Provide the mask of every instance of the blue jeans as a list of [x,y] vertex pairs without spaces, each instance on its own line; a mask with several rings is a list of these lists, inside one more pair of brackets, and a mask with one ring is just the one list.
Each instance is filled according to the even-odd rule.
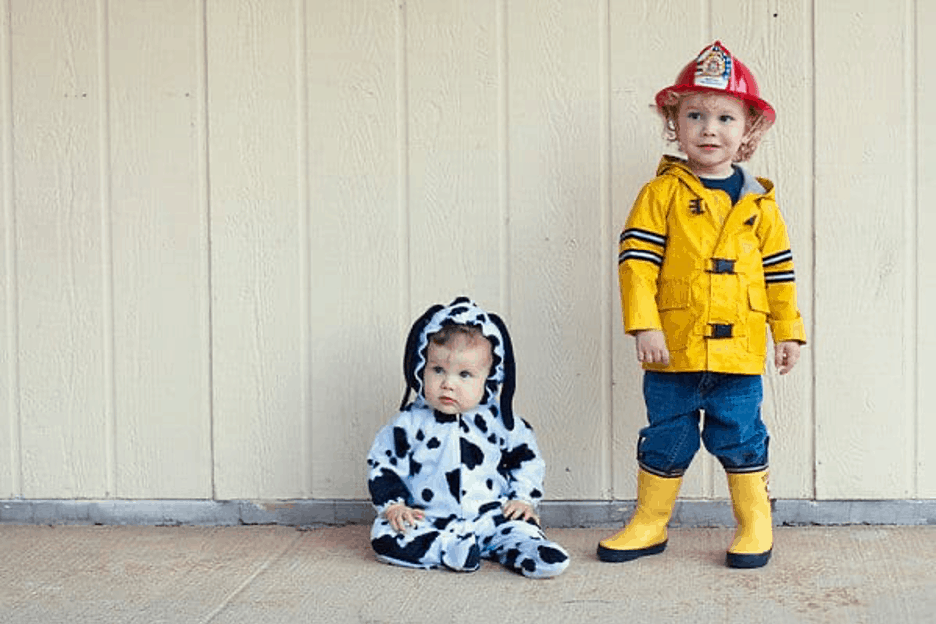
[[682,476],[700,447],[700,425],[705,414],[701,440],[707,450],[717,458],[727,472],[744,473],[767,469],[769,435],[761,416],[763,389],[761,376],[704,372],[680,373],[665,373],[645,371],[643,387],[649,425],[640,431],[637,456],[641,468],[658,476],[669,477]]

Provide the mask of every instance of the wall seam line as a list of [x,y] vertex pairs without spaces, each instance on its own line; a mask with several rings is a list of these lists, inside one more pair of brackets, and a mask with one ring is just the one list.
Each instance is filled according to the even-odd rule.
[[17,264],[14,160],[12,58],[12,13],[10,0],[5,0],[3,7],[5,23],[4,27],[1,66],[3,91],[2,108],[3,191],[2,199],[4,219],[6,223],[5,235],[6,283],[7,378],[8,390],[7,405],[10,416],[10,465],[12,480],[12,495],[23,497],[24,480],[22,456],[22,416],[20,408],[19,366],[18,277]]
[[916,234],[919,230],[918,213],[918,195],[917,190],[919,167],[917,132],[918,124],[917,90],[918,59],[916,54],[918,33],[917,22],[917,0],[908,0],[905,18],[908,36],[905,40],[905,55],[908,60],[905,77],[907,116],[908,163],[906,180],[908,197],[905,206],[905,236],[907,243],[905,262],[908,268],[905,285],[907,292],[912,294],[912,304],[906,307],[905,331],[912,371],[906,380],[912,420],[911,481],[913,498],[920,497],[919,462],[921,456],[919,404],[919,351],[918,342],[920,289],[919,244]]
[[299,230],[301,238],[300,286],[300,361],[301,451],[303,494],[309,497],[313,495],[314,480],[312,454],[314,432],[309,421],[312,414],[312,392],[310,378],[312,363],[310,313],[312,255],[309,166],[309,127],[307,114],[309,77],[306,62],[308,47],[308,36],[306,19],[307,9],[305,0],[296,0],[297,41],[296,62],[297,97],[297,147]]
[[499,172],[499,205],[501,226],[500,257],[500,287],[501,291],[500,302],[503,318],[511,319],[511,254],[510,186],[509,90],[508,19],[507,0],[498,0],[495,8],[496,16],[498,80],[498,124],[499,144],[498,149],[500,161]]
[[612,161],[611,144],[611,15],[610,0],[605,0],[601,5],[599,24],[600,103],[599,158],[600,211],[602,216],[600,223],[599,268],[600,283],[609,287],[600,289],[601,304],[600,309],[600,341],[604,346],[604,356],[601,360],[601,386],[604,390],[601,396],[600,408],[605,420],[606,442],[602,449],[604,455],[601,459],[604,468],[601,472],[604,480],[599,489],[599,497],[610,494],[615,495],[613,452],[614,438],[613,363],[614,365],[612,322],[612,293],[617,287],[612,270],[612,257],[616,257],[612,234],[614,230],[612,205],[611,174]]
[[109,0],[98,0],[98,49],[99,99],[98,105],[99,129],[99,185],[101,212],[101,238],[103,335],[103,361],[105,444],[105,494],[110,497],[116,497],[117,427],[116,406],[115,353],[113,224],[112,205],[111,170],[109,28],[110,13]]
[[398,181],[397,192],[399,239],[398,256],[399,262],[400,296],[399,300],[400,312],[399,321],[400,335],[405,337],[408,331],[412,305],[410,238],[410,210],[409,166],[408,151],[409,131],[408,118],[409,112],[408,95],[407,36],[406,4],[405,0],[400,0],[397,9],[396,55],[397,59],[396,85],[397,91],[397,173]]
[[811,495],[813,500],[818,500],[819,489],[818,484],[819,479],[818,402],[818,386],[816,380],[817,359],[816,350],[818,308],[817,287],[818,267],[817,262],[818,250],[816,198],[818,162],[817,117],[816,103],[818,94],[816,83],[817,62],[815,32],[818,15],[815,1],[811,0],[807,14],[811,17],[807,25],[809,36],[803,38],[807,42],[809,62],[804,64],[808,70],[809,105],[807,109],[810,119],[807,125],[810,132],[810,174],[806,187],[809,194],[810,214],[810,223],[812,246],[810,267],[812,288],[810,293],[812,317],[810,324],[810,341],[813,346],[813,354],[809,371],[811,401],[812,453],[812,482]]
[[208,437],[209,487],[212,500],[217,498],[214,395],[214,355],[213,290],[212,224],[208,100],[208,37],[207,0],[201,0],[195,15],[198,57],[195,64],[197,75],[196,81],[199,92],[197,98],[196,148],[199,155],[198,171],[200,212],[202,219],[201,225],[205,245],[204,282],[206,286],[204,290],[204,300],[207,359],[205,372],[207,388],[204,407],[208,418]]

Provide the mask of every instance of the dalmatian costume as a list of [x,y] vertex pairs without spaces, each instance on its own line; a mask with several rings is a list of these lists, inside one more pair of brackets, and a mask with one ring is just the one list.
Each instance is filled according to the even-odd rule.
[[[378,515],[371,532],[371,543],[380,561],[415,568],[445,568],[463,572],[478,570],[482,558],[497,560],[507,568],[531,578],[546,578],[560,574],[569,564],[569,555],[558,545],[548,540],[535,521],[509,520],[502,514],[502,505],[509,500],[522,500],[534,505],[542,498],[544,466],[531,426],[511,413],[515,383],[513,354],[509,335],[500,317],[487,313],[463,296],[447,306],[433,305],[411,328],[404,357],[404,370],[407,386],[399,412],[390,424],[379,431],[368,457],[369,476],[368,487]],[[480,404],[468,412],[452,415],[433,410],[426,402],[422,383],[430,335],[453,323],[478,327],[492,345],[493,361]],[[395,502],[422,510],[426,517],[404,533],[397,533],[382,513]],[[411,388],[416,399],[407,404]]]

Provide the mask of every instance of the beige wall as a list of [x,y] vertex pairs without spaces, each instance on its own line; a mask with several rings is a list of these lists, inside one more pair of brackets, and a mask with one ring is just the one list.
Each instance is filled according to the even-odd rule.
[[[363,458],[377,429],[390,417],[400,398],[402,345],[410,321],[427,306],[465,292],[509,321],[520,365],[517,410],[535,425],[548,463],[547,492],[552,499],[633,498],[635,436],[644,419],[632,342],[622,334],[616,283],[616,240],[633,198],[665,148],[651,99],[703,45],[718,37],[754,71],[780,118],[750,165],[776,182],[793,240],[801,302],[812,342],[790,377],[766,376],[765,413],[772,432],[773,494],[784,499],[895,499],[936,497],[936,358],[936,246],[936,215],[925,201],[936,194],[936,133],[930,104],[936,93],[936,4],[919,0],[624,1],[490,0],[0,0],[0,498],[365,498]],[[710,457],[701,454],[682,493],[688,497],[724,497],[723,477]]]

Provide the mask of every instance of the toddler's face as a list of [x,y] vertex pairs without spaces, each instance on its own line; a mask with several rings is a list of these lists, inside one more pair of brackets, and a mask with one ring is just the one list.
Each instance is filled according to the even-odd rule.
[[438,345],[430,342],[427,353],[427,362],[424,372],[425,397],[429,405],[440,412],[453,415],[469,411],[480,403],[484,393],[484,387],[492,362],[491,345],[485,338],[472,339],[465,335],[457,334],[451,337],[445,345]]
[[747,109],[742,101],[732,96],[704,93],[697,93],[685,97],[680,104],[677,122],[677,138],[680,148],[687,156],[689,166],[699,177],[716,178],[724,178],[733,174],[732,163],[740,148],[747,130]]

